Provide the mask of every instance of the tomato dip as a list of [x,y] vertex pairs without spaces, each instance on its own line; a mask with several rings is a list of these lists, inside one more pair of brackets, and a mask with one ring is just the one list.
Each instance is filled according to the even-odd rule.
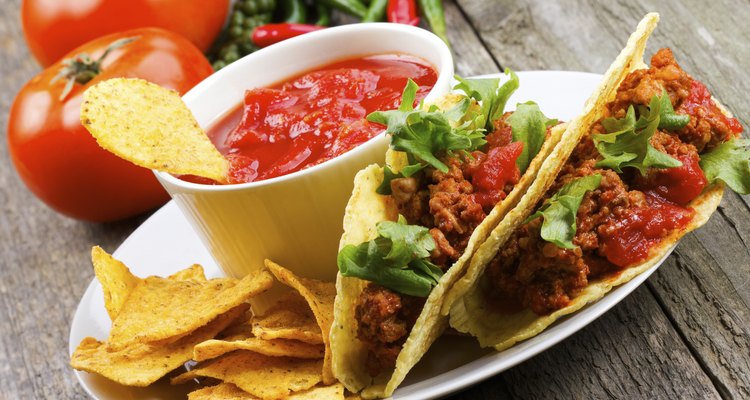
[[[384,131],[383,126],[368,122],[365,117],[371,112],[398,108],[403,90],[409,77],[419,85],[417,101],[424,99],[437,81],[437,70],[417,57],[391,54],[369,56],[339,61],[305,73],[268,88],[248,89],[242,104],[219,119],[206,133],[218,149],[230,162],[229,183],[247,183],[281,176],[319,164],[345,153]],[[208,183],[200,178],[188,177],[191,182]]]

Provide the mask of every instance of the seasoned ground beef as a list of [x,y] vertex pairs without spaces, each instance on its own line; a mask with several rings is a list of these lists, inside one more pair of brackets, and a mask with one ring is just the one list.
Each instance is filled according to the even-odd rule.
[[[471,180],[487,159],[487,154],[491,149],[506,146],[511,142],[512,129],[502,121],[511,114],[507,113],[502,119],[495,122],[496,130],[487,136],[488,145],[486,151],[475,151],[469,156],[459,154],[440,157],[440,160],[448,166],[448,172],[442,172],[432,168],[427,168],[420,174],[414,177],[393,179],[391,183],[392,196],[396,203],[400,214],[404,215],[408,223],[429,227],[437,246],[430,259],[444,270],[459,258],[475,228],[481,223],[494,204],[484,206],[478,201],[476,189]],[[504,198],[518,181],[519,177],[515,176],[499,188],[495,188],[492,197],[498,201]]]
[[683,142],[691,144],[700,152],[709,150],[719,144],[739,135],[742,128],[736,121],[728,119],[713,102],[710,95],[703,84],[694,80],[684,71],[680,67],[675,60],[671,50],[667,48],[662,48],[651,59],[652,66],[648,69],[637,70],[627,76],[621,84],[615,100],[608,107],[610,115],[620,118],[624,116],[627,109],[631,104],[640,105],[648,105],[653,96],[662,94],[662,90],[666,90],[677,113],[690,115],[690,121],[687,126],[676,133]]
[[586,193],[577,214],[577,232],[572,242],[579,247],[572,249],[564,249],[543,240],[540,235],[542,219],[538,218],[518,228],[488,267],[487,276],[491,289],[487,292],[494,300],[503,303],[499,306],[507,311],[528,308],[541,316],[563,307],[583,288],[588,285],[589,280],[620,269],[603,258],[604,250],[600,243],[600,236],[605,233],[613,215],[617,218],[644,204],[645,198],[642,192],[628,190],[627,186],[616,173],[610,170],[594,168],[595,160],[590,160],[578,166],[566,164],[550,193],[554,193],[563,185],[576,178],[600,173],[603,177],[599,189]]
[[399,294],[376,284],[369,284],[361,294],[355,312],[358,323],[358,336],[368,347],[367,369],[372,376],[377,376],[381,371],[393,368],[399,353],[424,304],[425,299]]

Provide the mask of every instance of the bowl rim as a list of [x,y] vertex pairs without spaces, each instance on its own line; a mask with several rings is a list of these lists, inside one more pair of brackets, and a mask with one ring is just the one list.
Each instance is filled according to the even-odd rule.
[[[182,98],[187,104],[198,98],[212,86],[223,79],[234,70],[246,68],[246,65],[272,51],[282,52],[285,47],[295,46],[299,43],[331,40],[332,37],[343,36],[364,30],[385,31],[397,32],[416,36],[428,42],[432,42],[438,52],[440,61],[439,65],[433,65],[438,71],[438,76],[433,88],[448,85],[453,78],[453,58],[449,47],[438,37],[430,31],[417,27],[401,24],[378,22],[380,23],[359,23],[332,27],[308,33],[259,50],[246,56],[209,76],[185,94]],[[292,180],[300,179],[323,169],[330,168],[351,158],[356,157],[361,153],[367,151],[368,147],[379,141],[387,140],[383,131],[367,141],[340,155],[316,165],[287,174],[263,180],[251,182],[230,184],[204,184],[185,181],[167,172],[152,170],[158,179],[164,184],[192,191],[218,192],[240,190],[273,185]],[[384,54],[388,52],[354,52],[346,58],[363,57],[374,55]],[[421,57],[401,51],[400,54],[421,58]],[[433,89],[427,94],[426,99],[434,96]],[[329,60],[318,65],[324,65],[333,61]],[[316,67],[305,67],[305,71]]]

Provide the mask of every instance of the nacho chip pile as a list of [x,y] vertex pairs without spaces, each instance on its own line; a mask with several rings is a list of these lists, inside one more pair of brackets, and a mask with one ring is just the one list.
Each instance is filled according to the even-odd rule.
[[112,320],[112,328],[106,342],[88,337],[81,342],[71,358],[71,365],[76,369],[99,374],[123,385],[148,386],[191,361],[192,369],[170,379],[173,384],[196,382],[209,385],[190,393],[189,399],[345,399],[345,388],[334,379],[330,371],[330,349],[328,338],[333,314],[334,284],[298,277],[277,264],[267,261],[266,266],[279,281],[291,288],[264,315],[254,316],[247,301],[273,286],[273,276],[265,271],[240,280],[228,278],[206,279],[201,265],[193,265],[166,278],[156,277],[139,278],[133,275],[126,266],[97,246],[92,251],[92,260],[97,278],[103,286],[106,309]]

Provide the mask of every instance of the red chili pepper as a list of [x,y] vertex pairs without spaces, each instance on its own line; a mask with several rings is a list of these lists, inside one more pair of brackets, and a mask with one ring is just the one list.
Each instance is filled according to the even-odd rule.
[[256,46],[263,48],[290,38],[302,35],[303,34],[323,29],[326,27],[316,25],[289,23],[278,23],[276,24],[268,24],[260,26],[254,29],[252,36],[252,40]]
[[387,17],[389,22],[405,24],[416,26],[418,25],[419,21],[417,14],[415,0],[388,0]]

